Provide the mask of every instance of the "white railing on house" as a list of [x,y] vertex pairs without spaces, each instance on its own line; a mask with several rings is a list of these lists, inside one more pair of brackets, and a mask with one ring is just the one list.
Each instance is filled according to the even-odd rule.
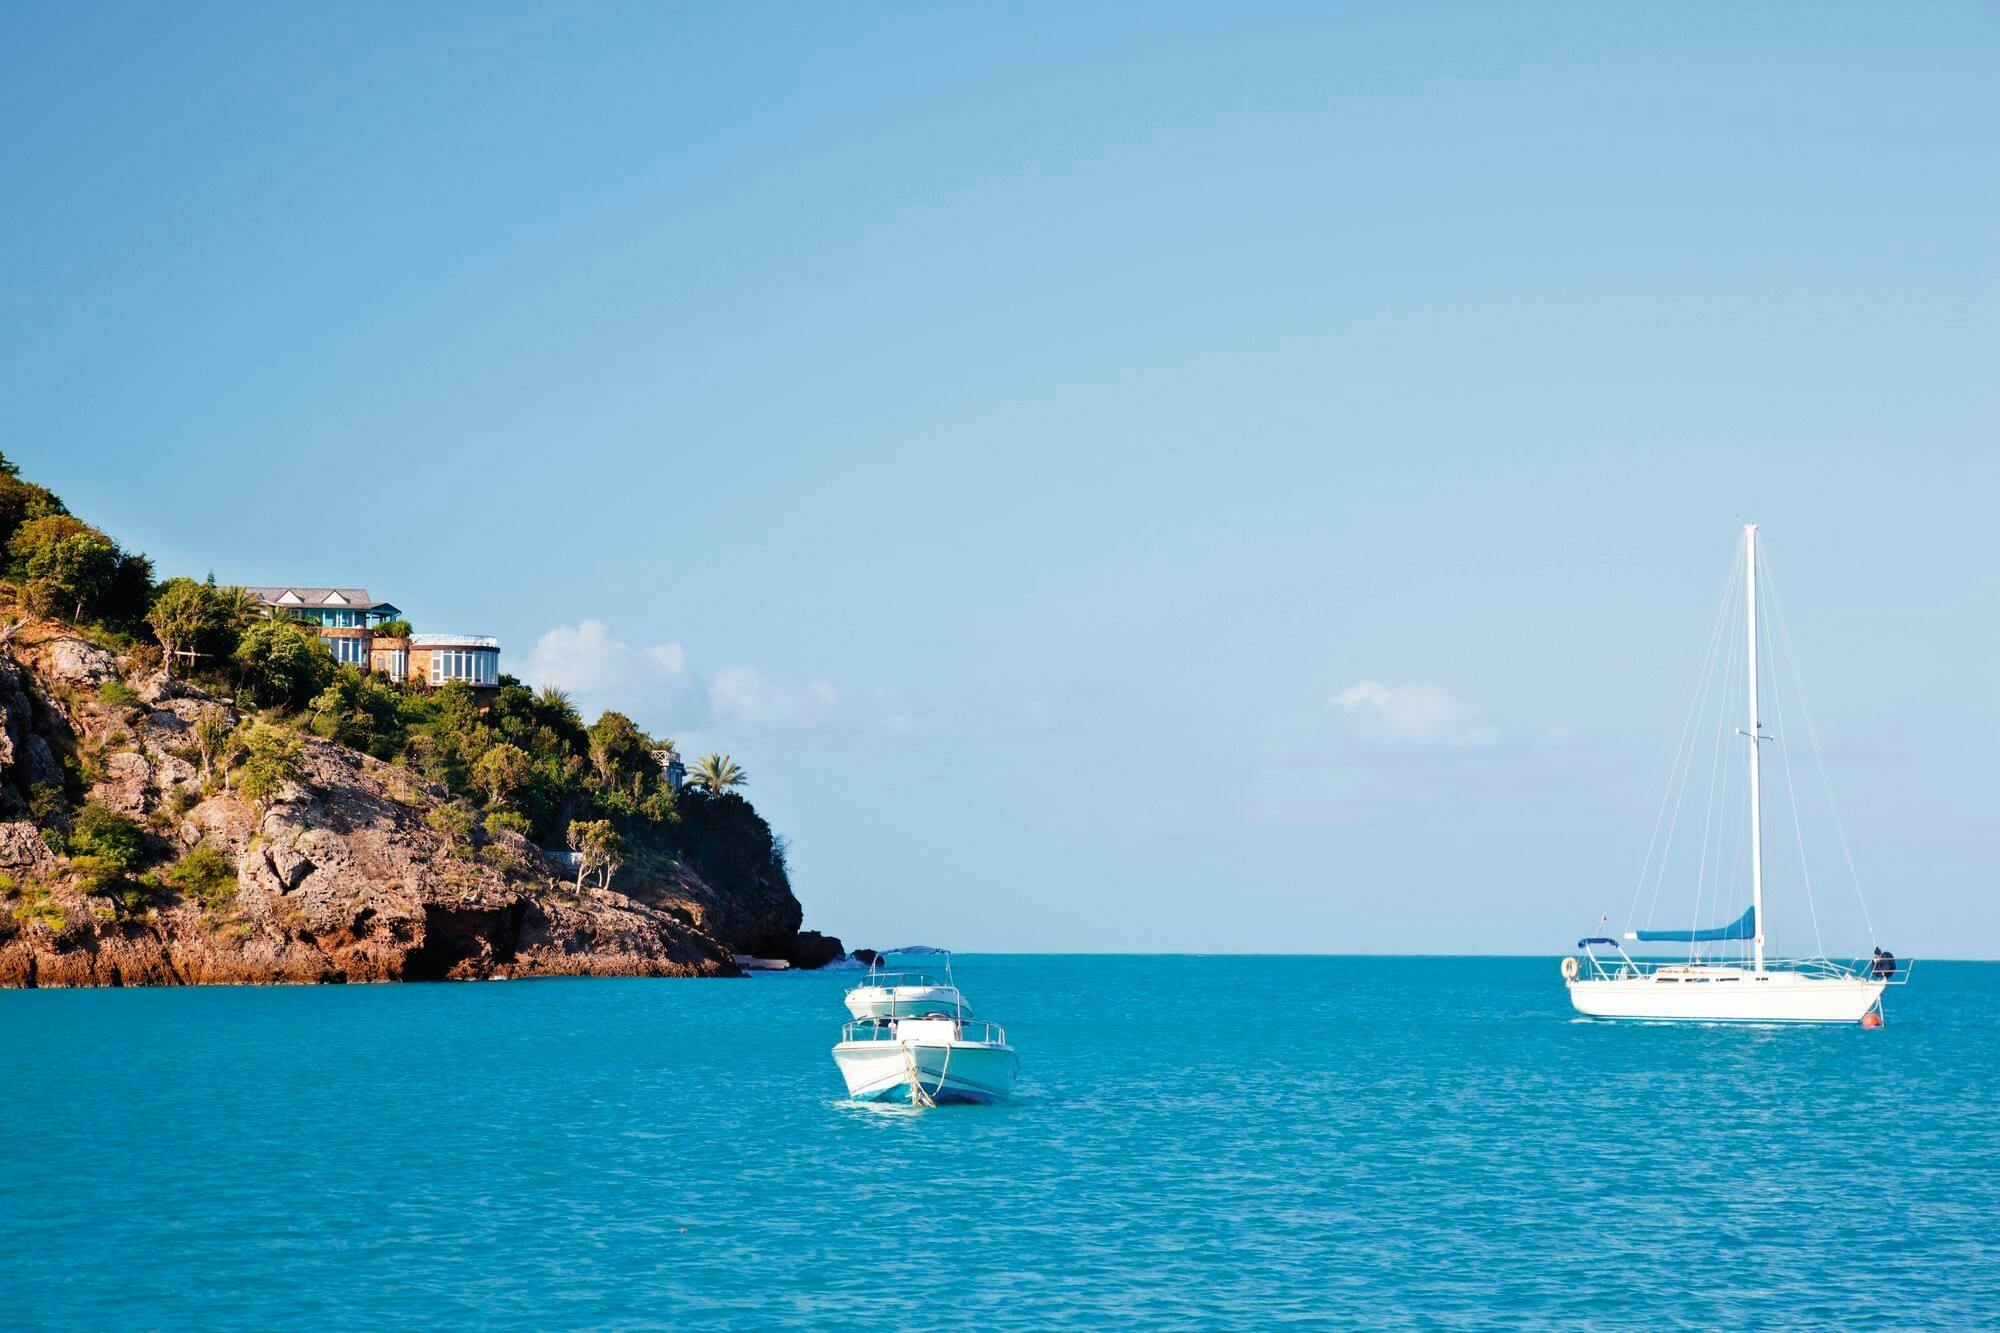
[[409,641],[412,647],[438,647],[443,646],[499,649],[500,643],[498,636],[453,634],[411,634]]

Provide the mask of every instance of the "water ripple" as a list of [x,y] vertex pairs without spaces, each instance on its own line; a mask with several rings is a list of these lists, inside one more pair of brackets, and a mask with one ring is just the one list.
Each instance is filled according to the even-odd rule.
[[616,981],[309,989],[0,994],[0,1097],[13,1149],[0,1188],[0,1293],[9,1326],[266,1328],[320,1323],[673,1327],[950,1320],[1000,1328],[1079,1322],[1194,1328],[1286,1325],[1985,1324],[2000,1316],[1999,966],[1928,964],[1880,1032],[1608,1025],[1573,1021],[1547,960],[1069,958],[966,960],[961,980],[1023,1051],[1018,1102],[926,1112],[847,1103],[828,1055],[839,1017],[837,974],[719,983]]

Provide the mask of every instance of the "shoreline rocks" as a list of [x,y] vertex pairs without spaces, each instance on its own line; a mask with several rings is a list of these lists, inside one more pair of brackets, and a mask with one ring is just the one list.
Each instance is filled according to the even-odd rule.
[[[800,907],[783,879],[717,886],[703,878],[696,857],[656,848],[614,878],[612,889],[576,888],[563,867],[519,833],[488,835],[475,847],[451,846],[425,819],[448,795],[413,772],[321,739],[303,737],[303,772],[259,808],[211,782],[205,795],[187,724],[209,700],[184,683],[154,676],[113,704],[99,692],[122,677],[112,654],[58,628],[39,623],[15,635],[0,658],[0,897],[0,987],[333,983],[578,976],[737,976],[732,952],[777,956],[813,968],[839,956],[839,941],[799,929]],[[86,751],[92,758],[84,796],[144,824],[152,847],[148,868],[158,870],[198,844],[215,848],[235,870],[235,890],[205,901],[159,887],[144,904],[100,890],[51,847],[42,823]]]

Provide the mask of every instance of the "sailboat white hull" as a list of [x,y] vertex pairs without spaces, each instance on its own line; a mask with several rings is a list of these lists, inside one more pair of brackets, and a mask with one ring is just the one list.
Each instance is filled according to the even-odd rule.
[[1676,976],[1655,973],[1640,976],[1573,980],[1566,983],[1576,1012],[1596,1018],[1666,1021],[1803,1023],[1856,1023],[1879,1002],[1884,982],[1860,977],[1822,977],[1777,970],[1758,974],[1745,969],[1689,969]]

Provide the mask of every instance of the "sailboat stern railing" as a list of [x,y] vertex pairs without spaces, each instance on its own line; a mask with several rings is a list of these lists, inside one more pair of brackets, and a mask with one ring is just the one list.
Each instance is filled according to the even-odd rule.
[[[1689,960],[1685,958],[1632,958],[1618,941],[1600,937],[1578,941],[1578,948],[1582,951],[1575,981],[1603,981],[1626,980],[1663,975],[1703,978],[1755,976],[1755,970],[1750,960]],[[1916,959],[1880,956],[1840,961],[1820,957],[1804,958],[1766,958],[1762,971],[1769,973],[1785,972],[1826,980],[1876,981],[1886,986],[1908,985]],[[1616,951],[1616,959],[1599,955],[1595,948],[1606,944]]]

